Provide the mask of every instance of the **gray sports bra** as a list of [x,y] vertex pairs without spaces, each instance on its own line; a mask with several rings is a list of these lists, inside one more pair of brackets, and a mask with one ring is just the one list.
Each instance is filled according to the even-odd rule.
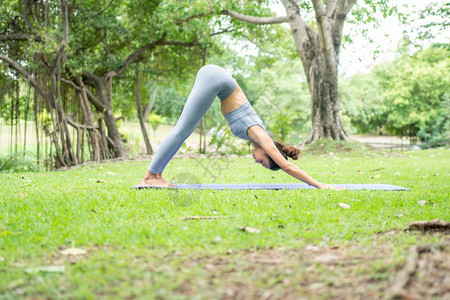
[[228,123],[230,127],[232,133],[237,137],[246,140],[250,140],[247,134],[247,129],[252,126],[257,125],[261,126],[265,130],[264,122],[260,119],[254,110],[249,102],[247,102],[242,105],[236,109],[228,113],[224,116]]

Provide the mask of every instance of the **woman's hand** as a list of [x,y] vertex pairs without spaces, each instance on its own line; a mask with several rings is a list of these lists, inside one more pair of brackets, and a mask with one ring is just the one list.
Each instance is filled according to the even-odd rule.
[[320,184],[320,189],[335,190],[346,190],[346,188],[344,187],[337,187],[323,183]]

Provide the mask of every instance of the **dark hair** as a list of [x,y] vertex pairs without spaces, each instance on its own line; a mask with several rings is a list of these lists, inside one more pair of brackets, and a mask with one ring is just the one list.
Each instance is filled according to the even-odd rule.
[[[275,145],[285,159],[287,159],[287,157],[291,157],[293,160],[297,160],[301,150],[292,146],[285,146],[281,141],[279,142],[274,142]],[[270,166],[270,170],[276,171],[281,169],[279,165],[268,155],[267,155],[269,162]]]

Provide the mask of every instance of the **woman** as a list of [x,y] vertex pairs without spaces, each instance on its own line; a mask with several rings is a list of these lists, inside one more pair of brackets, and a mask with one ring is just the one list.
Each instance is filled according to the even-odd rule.
[[161,177],[163,170],[185,141],[192,133],[203,116],[210,107],[217,96],[221,99],[221,111],[228,123],[233,134],[240,138],[252,141],[255,148],[252,152],[255,162],[271,170],[277,170],[281,169],[290,175],[308,184],[321,189],[341,189],[318,182],[295,165],[287,161],[288,156],[297,160],[300,151],[292,146],[287,147],[280,143],[274,142],[268,134],[262,120],[258,117],[241,89],[237,84],[236,80],[220,67],[215,65],[206,65],[199,70],[192,90],[186,102],[180,117],[172,131],[164,138],[144,177],[141,182],[141,186],[164,187],[169,187],[171,183]]

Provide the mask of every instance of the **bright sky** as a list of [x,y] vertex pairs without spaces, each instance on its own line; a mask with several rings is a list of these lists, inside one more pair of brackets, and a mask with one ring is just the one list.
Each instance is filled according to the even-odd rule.
[[[417,19],[410,24],[401,24],[397,17],[393,16],[383,19],[380,13],[381,27],[375,28],[369,24],[364,27],[368,29],[368,34],[373,42],[371,43],[363,37],[357,37],[351,24],[346,24],[344,28],[344,32],[351,35],[354,43],[345,45],[340,54],[340,72],[347,75],[353,75],[357,73],[364,73],[369,71],[375,65],[385,61],[391,61],[395,59],[398,46],[400,41],[403,37],[403,31],[406,30],[410,38],[415,38],[415,31],[414,29],[430,21],[441,21],[439,17],[431,18],[431,17],[426,20],[421,20]],[[444,5],[445,0],[396,0],[397,5],[401,7],[401,11],[407,13],[413,13],[423,10],[429,3],[437,3],[437,5]],[[437,42],[446,43],[450,42],[450,36],[449,32],[444,32],[432,41],[420,41],[416,40],[416,42],[424,47],[428,47],[433,42]],[[402,7],[404,4],[408,4],[408,8]],[[374,55],[377,50],[378,53]]]
[[[349,76],[359,73],[366,73],[375,65],[385,61],[390,61],[394,59],[399,42],[402,38],[404,29],[410,34],[414,34],[414,29],[421,25],[420,20],[416,20],[411,24],[403,24],[394,16],[384,19],[380,13],[381,26],[377,28],[373,28],[373,24],[362,25],[368,30],[367,35],[372,41],[368,39],[358,35],[362,31],[359,23],[357,32],[355,25],[346,23],[344,27],[344,34],[350,34],[354,43],[345,45],[341,50],[340,57],[340,64],[339,69],[340,73]],[[390,0],[396,3],[401,11],[409,14],[420,11],[425,8],[429,3],[435,3],[442,7],[447,1],[445,0]],[[279,16],[287,15],[282,3],[274,4],[272,9]],[[439,35],[433,42],[450,43],[450,32]],[[432,42],[428,41],[422,46],[427,46]],[[439,21],[440,18],[434,18],[433,21]],[[402,6],[408,4],[407,8]],[[377,50],[378,54],[374,55]],[[430,18],[425,21],[430,21]]]

